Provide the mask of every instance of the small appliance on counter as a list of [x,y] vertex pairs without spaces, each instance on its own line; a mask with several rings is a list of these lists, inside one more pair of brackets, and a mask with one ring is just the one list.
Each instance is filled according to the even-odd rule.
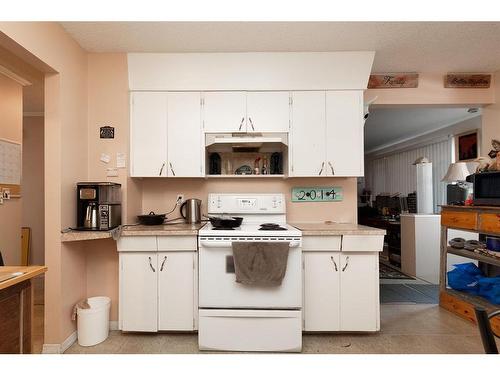
[[186,222],[190,224],[197,223],[201,223],[201,205],[202,201],[200,199],[192,198],[193,199],[188,199],[181,205],[180,209],[180,213],[182,217]]
[[500,171],[492,171],[490,172],[483,172],[474,174],[471,179],[473,184],[473,205],[500,206]]
[[450,164],[450,165],[446,174],[441,181],[450,183],[447,186],[447,205],[464,205],[469,193],[469,189],[466,182],[465,182],[469,173],[466,164],[462,162],[458,162]]
[[72,228],[76,230],[89,230],[104,231],[109,230],[121,225],[121,184],[110,182],[79,182],[77,185],[77,228]]

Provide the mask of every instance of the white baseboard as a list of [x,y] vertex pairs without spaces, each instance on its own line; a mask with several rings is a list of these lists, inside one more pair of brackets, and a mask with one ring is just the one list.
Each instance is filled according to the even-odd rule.
[[119,330],[119,326],[118,321],[109,321],[109,327],[110,331],[114,331]]
[[69,335],[63,342],[62,344],[43,344],[42,350],[42,354],[62,354],[72,345],[77,341],[77,331],[75,331]]

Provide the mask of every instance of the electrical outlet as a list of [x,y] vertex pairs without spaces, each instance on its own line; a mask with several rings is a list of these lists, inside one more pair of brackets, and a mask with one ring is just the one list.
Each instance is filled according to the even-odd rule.
[[181,205],[184,201],[184,195],[182,194],[178,194],[176,199],[176,203],[177,205]]

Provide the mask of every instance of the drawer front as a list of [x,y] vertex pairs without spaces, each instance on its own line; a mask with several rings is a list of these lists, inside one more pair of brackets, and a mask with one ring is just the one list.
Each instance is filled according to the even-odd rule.
[[157,251],[157,241],[156,236],[121,236],[117,242],[117,248],[119,252],[132,251],[132,252],[153,251]]
[[342,251],[345,252],[347,251],[352,252],[380,252],[383,250],[384,236],[382,235],[344,235],[342,241]]
[[302,251],[341,251],[341,236],[304,236],[302,239]]
[[500,214],[490,213],[482,213],[480,214],[479,227],[480,231],[485,232],[491,233],[500,234]]
[[445,226],[456,228],[468,229],[473,230],[477,230],[478,218],[477,213],[473,212],[444,211],[441,214],[441,224]]
[[157,236],[158,246],[158,251],[197,251],[197,236]]

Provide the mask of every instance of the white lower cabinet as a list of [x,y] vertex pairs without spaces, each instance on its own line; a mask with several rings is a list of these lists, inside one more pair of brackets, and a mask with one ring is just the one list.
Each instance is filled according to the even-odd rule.
[[304,251],[304,331],[379,331],[379,286],[378,263],[378,252],[356,253],[332,251]]
[[[196,329],[197,321],[195,313],[198,309],[197,302],[197,253],[195,249],[191,250],[184,249],[164,251],[158,251],[156,246],[156,237],[152,236],[136,239],[132,237],[126,237],[118,241],[119,261],[119,328],[124,331],[154,332],[161,331],[192,331]],[[155,243],[147,249],[139,245],[150,243]],[[175,237],[171,241],[175,246]]]
[[131,252],[129,253],[121,253],[119,258],[120,266],[119,276],[120,282],[120,297],[119,295],[121,331],[132,331],[153,332],[157,331],[158,312],[157,305],[158,294],[157,271],[157,252]]
[[158,281],[158,330],[179,330],[190,331],[194,330],[194,316],[195,280],[194,276],[196,253],[192,252],[162,252],[158,254],[158,264],[159,268]]

